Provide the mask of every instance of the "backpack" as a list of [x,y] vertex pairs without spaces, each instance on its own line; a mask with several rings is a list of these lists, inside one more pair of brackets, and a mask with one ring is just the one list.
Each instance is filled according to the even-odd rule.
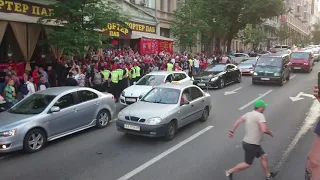
[[27,88],[28,83],[24,83],[21,88],[21,91],[22,95],[27,95],[29,93],[28,86]]

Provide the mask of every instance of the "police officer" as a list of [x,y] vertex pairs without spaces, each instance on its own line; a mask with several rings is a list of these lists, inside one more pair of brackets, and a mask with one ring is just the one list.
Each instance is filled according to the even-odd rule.
[[108,80],[111,72],[106,68],[102,68],[104,69],[100,72],[104,75],[104,79],[103,90],[106,92],[108,92],[109,88],[109,81]]
[[136,78],[135,78],[137,82],[140,78],[141,76],[140,72],[141,74],[141,69],[138,63],[137,63],[135,67],[134,66],[135,70],[135,74]]
[[116,100],[116,102],[118,102],[120,95],[121,92],[119,90],[119,72],[115,69],[117,68],[113,68],[111,72],[109,77],[110,85],[110,90],[111,94],[113,94]]
[[133,65],[131,63],[130,65],[130,69],[129,73],[130,85],[133,85],[136,80],[136,71]]
[[169,71],[173,71],[173,68],[174,66],[171,61],[168,61],[167,64],[166,68],[168,72]]
[[125,66],[123,67],[124,71],[123,81],[122,88],[122,92],[126,87],[127,89],[129,82],[129,78],[128,80],[129,76],[129,71],[127,67]]
[[116,71],[117,71],[119,76],[118,91],[120,91],[120,94],[123,90],[123,85],[124,81],[123,78],[125,74],[125,72],[122,68],[121,65],[118,65],[118,67]]

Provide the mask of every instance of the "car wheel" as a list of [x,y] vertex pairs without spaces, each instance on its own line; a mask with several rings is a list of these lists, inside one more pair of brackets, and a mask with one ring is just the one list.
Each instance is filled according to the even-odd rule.
[[171,121],[168,125],[165,133],[165,137],[164,137],[166,141],[170,141],[174,138],[177,131],[177,127],[175,122],[173,121]]
[[110,121],[110,113],[106,110],[102,109],[104,110],[99,111],[98,115],[97,113],[96,122],[96,126],[99,128],[103,128],[108,126]]
[[202,122],[208,121],[207,120],[209,116],[209,108],[207,107],[205,107],[203,111],[202,116],[200,120]]
[[219,87],[218,85],[219,89],[223,89],[225,85],[224,79],[222,77],[220,80]]
[[239,83],[241,83],[242,77],[241,73],[240,73],[237,78],[236,82]]
[[30,131],[29,131],[25,137],[24,139],[23,146],[23,150],[28,153],[34,153],[39,151],[43,149],[47,141],[47,139],[46,135],[43,130],[39,129],[34,129]]

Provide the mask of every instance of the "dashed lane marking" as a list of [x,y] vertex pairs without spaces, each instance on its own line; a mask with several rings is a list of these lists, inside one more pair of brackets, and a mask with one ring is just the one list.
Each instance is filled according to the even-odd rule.
[[255,99],[250,102],[239,108],[239,110],[242,110],[253,104],[256,100],[258,100],[272,92],[274,90],[270,90],[265,93],[261,95]]
[[169,149],[155,157],[147,162],[143,164],[137,168],[130,172],[118,179],[119,180],[127,180],[131,178],[132,177],[145,169],[163,158],[171,153],[175,151],[186,144],[193,140],[199,136],[203,134],[212,128],[213,128],[213,126],[209,126],[204,129],[200,131],[186,139]]
[[290,80],[296,77],[296,75],[294,75],[290,77]]

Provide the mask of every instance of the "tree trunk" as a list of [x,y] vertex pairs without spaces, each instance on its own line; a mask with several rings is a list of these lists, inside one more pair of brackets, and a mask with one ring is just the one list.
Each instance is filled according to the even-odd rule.
[[225,53],[229,54],[231,52],[231,48],[232,40],[233,39],[231,35],[230,37],[227,38],[227,52]]

